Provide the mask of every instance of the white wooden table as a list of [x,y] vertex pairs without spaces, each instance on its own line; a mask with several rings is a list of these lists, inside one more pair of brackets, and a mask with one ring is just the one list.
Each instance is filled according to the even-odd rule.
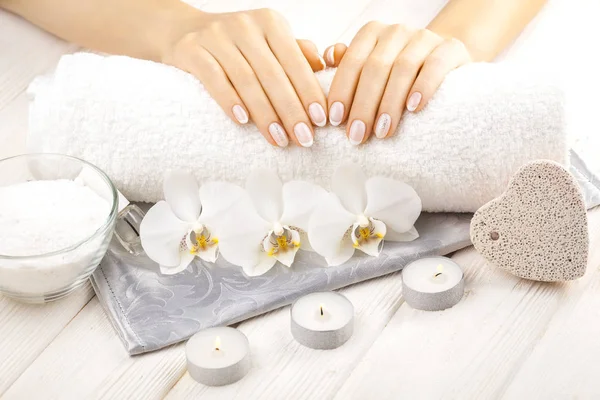
[[[186,372],[182,344],[137,357],[128,356],[103,311],[89,284],[64,300],[42,306],[23,305],[0,296],[0,397],[8,399],[169,398],[309,399],[516,398],[600,398],[600,210],[590,211],[591,251],[587,275],[569,284],[542,284],[518,279],[489,265],[470,247],[452,256],[465,269],[467,284],[465,299],[455,307],[443,312],[419,312],[405,304],[401,292],[401,278],[397,273],[341,290],[357,307],[355,336],[343,347],[330,351],[315,351],[299,346],[290,335],[288,307],[237,325],[250,339],[254,367],[246,378],[228,387],[209,388],[195,383]],[[597,124],[600,69],[592,50],[591,37],[598,39],[599,0],[552,0],[548,7],[506,56],[547,68],[558,68],[572,85],[570,95],[574,98],[572,130],[583,132],[585,146],[593,155],[594,135],[600,136]],[[298,37],[314,38],[321,49],[336,41],[348,41],[364,22],[373,19],[423,26],[445,2],[441,0],[302,0],[292,1],[260,0],[207,0],[201,7],[210,11],[265,7],[277,8],[290,19]],[[61,55],[76,48],[42,32],[14,16],[0,11],[0,158],[23,152],[27,125],[27,85],[37,75],[52,68]]]

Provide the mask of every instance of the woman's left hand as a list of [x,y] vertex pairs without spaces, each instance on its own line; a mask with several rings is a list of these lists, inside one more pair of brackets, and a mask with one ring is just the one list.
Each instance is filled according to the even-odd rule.
[[325,49],[324,58],[328,66],[339,66],[332,83],[328,98],[329,118],[332,125],[336,126],[347,120],[347,135],[351,144],[358,145],[365,142],[373,131],[377,138],[386,138],[394,133],[405,108],[410,112],[418,112],[425,106],[449,72],[471,61],[471,56],[461,41],[451,38],[444,38],[427,29],[414,30],[402,25],[388,25],[377,22],[368,22],[357,34],[348,47],[340,43]]

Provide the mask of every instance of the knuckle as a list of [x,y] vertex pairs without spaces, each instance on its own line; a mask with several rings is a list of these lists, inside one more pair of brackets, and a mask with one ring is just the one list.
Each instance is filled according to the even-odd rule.
[[389,60],[385,56],[377,54],[371,54],[365,64],[365,70],[370,70],[379,71],[389,69],[390,65]]
[[402,55],[398,56],[394,63],[394,67],[397,67],[402,69],[411,70],[415,70],[420,68],[421,66],[421,62],[415,57],[411,55]]
[[429,67],[433,69],[441,69],[446,63],[447,62],[445,58],[439,55],[433,54],[427,58],[425,62],[428,66]]
[[231,16],[232,22],[236,24],[238,26],[245,29],[255,26],[255,22],[253,17],[251,15],[241,12],[243,13],[236,13]]
[[381,22],[377,21],[369,21],[358,31],[357,36],[359,35],[362,36],[371,34],[374,32],[378,31],[383,24]]
[[399,34],[403,34],[408,32],[408,28],[405,25],[401,24],[391,24],[388,29],[393,33]]
[[283,19],[283,16],[277,11],[273,9],[269,8],[264,8],[257,10],[258,14],[265,20],[270,22],[274,22],[279,21]]
[[349,53],[346,53],[343,60],[345,65],[346,65],[353,69],[361,68],[364,64],[365,63],[364,59],[360,57],[353,53],[347,52]]
[[427,29],[423,28],[418,30],[414,33],[414,37],[418,40],[427,40],[432,38],[437,37],[437,34]]

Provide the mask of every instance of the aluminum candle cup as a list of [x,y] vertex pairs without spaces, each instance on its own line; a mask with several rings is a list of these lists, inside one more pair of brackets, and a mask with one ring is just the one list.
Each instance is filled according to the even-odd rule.
[[459,302],[463,296],[464,292],[464,278],[462,270],[457,264],[447,257],[430,257],[420,259],[413,262],[408,265],[402,270],[403,288],[403,295],[407,303],[412,307],[419,310],[434,311],[444,310],[453,306]]
[[186,345],[187,368],[190,376],[198,382],[208,386],[221,386],[233,383],[244,377],[250,369],[251,365],[248,339],[243,333],[236,329],[227,327],[217,327],[200,331],[189,339]]
[[291,311],[291,332],[296,341],[307,347],[315,349],[333,349],[342,345],[352,336],[354,324],[354,308],[351,302],[344,296],[338,293],[330,292],[316,292],[302,297],[292,304]]

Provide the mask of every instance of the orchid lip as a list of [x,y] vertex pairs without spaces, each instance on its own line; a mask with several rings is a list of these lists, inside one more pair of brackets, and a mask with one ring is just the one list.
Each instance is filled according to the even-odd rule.
[[197,254],[206,251],[210,248],[214,246],[218,245],[218,239],[212,236],[210,232],[205,226],[201,225],[201,230],[191,229],[185,237],[185,242],[187,250],[189,250],[191,254]]
[[282,234],[278,235],[274,230],[269,232],[263,241],[262,248],[267,254],[269,257],[273,257],[283,264],[290,267],[294,260],[296,253],[300,247],[300,235],[298,231],[287,226],[282,226]]

